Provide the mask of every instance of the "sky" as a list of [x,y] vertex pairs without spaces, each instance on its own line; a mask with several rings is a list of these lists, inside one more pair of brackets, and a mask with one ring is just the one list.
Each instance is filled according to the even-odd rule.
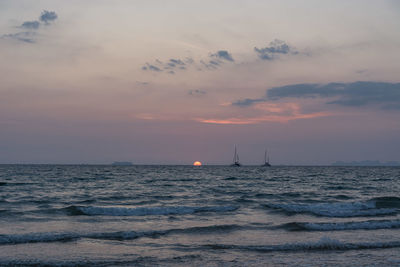
[[106,164],[115,161],[130,161],[136,164],[191,164],[198,159],[204,164],[231,164],[235,144],[243,164],[261,164],[264,159],[264,150],[268,149],[272,164],[323,165],[338,161],[359,161],[363,160],[400,161],[400,6],[399,1],[345,0],[340,1],[298,0],[284,1],[232,0],[208,1],[173,0],[167,1],[79,0],[0,0],[0,163],[79,163]]

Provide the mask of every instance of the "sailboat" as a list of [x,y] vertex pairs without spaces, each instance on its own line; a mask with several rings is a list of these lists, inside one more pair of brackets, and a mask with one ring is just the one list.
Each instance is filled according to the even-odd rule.
[[267,167],[271,167],[271,164],[269,162],[269,156],[267,156],[267,150],[265,150],[264,163],[262,166]]
[[233,160],[233,164],[232,164],[229,166],[240,167],[241,165],[239,161],[239,158],[236,147],[235,145],[234,157]]

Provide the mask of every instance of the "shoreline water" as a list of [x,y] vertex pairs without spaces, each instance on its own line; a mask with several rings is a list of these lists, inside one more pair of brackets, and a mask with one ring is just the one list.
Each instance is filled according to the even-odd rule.
[[0,265],[67,266],[133,266],[262,266],[335,265],[339,266],[396,265],[400,264],[400,199],[397,194],[400,190],[400,167],[361,167],[283,166],[268,168],[257,166],[245,166],[241,168],[231,168],[227,166],[163,166],[59,165],[0,165]]

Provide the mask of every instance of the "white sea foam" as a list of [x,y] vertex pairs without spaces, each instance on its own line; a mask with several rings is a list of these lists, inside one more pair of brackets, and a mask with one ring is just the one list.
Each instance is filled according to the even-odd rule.
[[317,215],[331,217],[348,217],[365,216],[386,215],[395,214],[398,210],[394,208],[376,208],[376,205],[374,201],[368,201],[366,202],[348,202],[324,203],[302,204],[268,204],[267,206],[278,209],[281,209],[288,212],[299,213],[311,213]]
[[135,216],[158,215],[180,215],[191,214],[201,212],[221,212],[234,211],[239,207],[233,206],[215,206],[193,207],[185,206],[147,207],[137,207],[133,208],[127,207],[110,207],[88,206],[73,206],[73,209],[80,214],[89,215],[95,215],[118,216]]

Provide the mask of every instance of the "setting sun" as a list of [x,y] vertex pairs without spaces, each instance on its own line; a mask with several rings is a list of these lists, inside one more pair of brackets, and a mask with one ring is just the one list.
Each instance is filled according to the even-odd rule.
[[200,161],[196,161],[192,164],[195,166],[201,166],[202,164]]

